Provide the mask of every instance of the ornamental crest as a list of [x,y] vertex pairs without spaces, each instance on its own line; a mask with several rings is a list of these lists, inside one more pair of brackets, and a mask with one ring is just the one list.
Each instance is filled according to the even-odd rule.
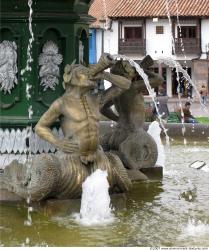
[[44,91],[45,91],[49,88],[55,90],[55,86],[58,85],[60,73],[59,66],[62,62],[63,58],[61,54],[58,53],[58,46],[52,41],[47,41],[44,45],[42,51],[42,52],[39,56],[39,64],[40,68],[39,72],[39,76],[41,80],[40,85],[44,87]]
[[4,40],[4,41],[0,43],[0,89],[6,93],[8,92],[9,94],[11,93],[11,89],[14,88],[15,84],[17,84],[17,77],[16,75],[18,71],[17,68],[17,54],[16,49],[17,51],[17,46],[15,42]]

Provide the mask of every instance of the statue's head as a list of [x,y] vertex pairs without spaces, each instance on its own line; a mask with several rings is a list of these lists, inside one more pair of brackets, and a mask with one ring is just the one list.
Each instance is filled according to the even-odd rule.
[[75,86],[89,88],[89,89],[94,87],[95,85],[95,81],[92,80],[89,71],[89,69],[83,65],[79,64],[75,65],[77,64],[72,63],[71,65],[66,65],[64,72],[63,78],[64,80],[64,88],[66,88],[66,89],[71,86]]
[[136,75],[137,74],[135,68],[131,66],[129,62],[127,61],[120,60],[116,62],[111,68],[111,73],[118,75],[120,75],[126,77],[130,79],[133,79]]

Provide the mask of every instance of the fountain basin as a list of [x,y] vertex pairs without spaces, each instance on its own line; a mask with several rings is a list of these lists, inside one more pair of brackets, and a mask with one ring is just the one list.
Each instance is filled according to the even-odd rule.
[[[184,123],[184,125],[186,129],[184,137],[185,138],[189,140],[199,140],[208,141],[209,133],[209,125],[205,124],[194,124]],[[164,124],[166,129],[168,129],[168,131],[167,132],[169,137],[173,138],[177,138],[181,139],[183,138],[182,133],[182,124],[176,123],[168,123]],[[101,134],[103,134],[112,126],[113,129],[115,125],[115,124],[108,121],[102,121],[101,123],[100,130]],[[147,132],[149,125],[152,123],[148,122],[145,122],[144,127],[144,128]],[[161,132],[161,136],[164,137],[163,132]]]
[[[128,247],[145,246],[163,246],[167,247],[178,246],[184,246],[207,247],[209,243],[208,235],[209,225],[209,213],[208,209],[209,183],[208,184],[209,173],[199,170],[191,168],[190,164],[196,160],[201,160],[209,164],[208,154],[209,150],[208,143],[203,141],[189,142],[186,146],[180,141],[174,139],[170,148],[165,147],[166,155],[166,165],[164,169],[164,176],[162,180],[158,181],[146,181],[135,183],[133,187],[126,195],[126,202],[120,200],[120,195],[116,202],[114,214],[116,218],[115,222],[109,225],[86,227],[78,225],[72,218],[70,211],[75,212],[79,210],[79,202],[74,200],[71,208],[70,201],[63,201],[64,207],[61,206],[62,201],[56,201],[50,200],[38,211],[34,205],[34,212],[32,212],[32,226],[28,227],[23,224],[27,216],[27,208],[24,204],[6,203],[1,203],[1,216],[0,220],[1,226],[1,245],[8,246],[20,246],[26,243],[26,238],[30,238],[29,246],[93,246],[124,246]],[[45,206],[45,215],[43,211]]]

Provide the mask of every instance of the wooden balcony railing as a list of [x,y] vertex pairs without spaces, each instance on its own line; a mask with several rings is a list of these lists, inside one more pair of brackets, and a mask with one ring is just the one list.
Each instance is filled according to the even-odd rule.
[[146,53],[146,44],[145,39],[129,39],[127,40],[123,39],[119,39],[119,53],[122,54],[134,54],[136,53],[141,55],[145,55]]
[[[180,38],[175,38],[175,50],[176,54],[184,54],[185,52],[186,56],[188,54],[200,54],[201,52],[200,47],[200,43],[198,38],[182,38],[182,43]],[[181,50],[184,49],[184,52]],[[183,47],[182,45],[183,42]]]

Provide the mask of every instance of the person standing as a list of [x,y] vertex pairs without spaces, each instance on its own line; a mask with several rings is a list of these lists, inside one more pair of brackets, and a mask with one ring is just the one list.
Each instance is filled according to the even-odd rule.
[[201,100],[202,104],[206,105],[207,98],[208,92],[206,87],[204,86],[206,85],[202,85],[202,86],[199,93],[200,93],[201,96]]

